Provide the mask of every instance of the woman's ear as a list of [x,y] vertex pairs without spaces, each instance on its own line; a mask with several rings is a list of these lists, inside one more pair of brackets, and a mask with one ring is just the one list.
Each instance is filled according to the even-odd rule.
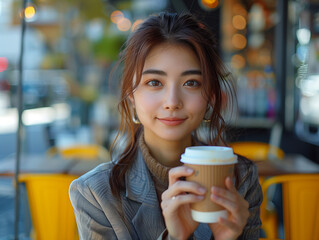
[[133,94],[130,94],[129,97],[128,97],[133,107],[134,109],[135,107],[135,102]]

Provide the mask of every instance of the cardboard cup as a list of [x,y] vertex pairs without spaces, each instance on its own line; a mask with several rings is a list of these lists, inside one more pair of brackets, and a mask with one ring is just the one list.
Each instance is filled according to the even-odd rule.
[[186,180],[196,182],[205,187],[207,191],[205,198],[199,202],[191,204],[191,209],[192,217],[196,222],[210,223],[217,222],[220,216],[227,218],[228,214],[226,210],[221,206],[215,203],[210,200],[210,190],[212,186],[215,186],[225,188],[225,180],[227,176],[233,177],[234,170],[234,166],[237,162],[237,156],[233,152],[232,148],[227,147],[207,146],[186,147],[185,153],[181,155],[181,161],[187,166],[194,169],[195,173],[191,176],[186,178]]

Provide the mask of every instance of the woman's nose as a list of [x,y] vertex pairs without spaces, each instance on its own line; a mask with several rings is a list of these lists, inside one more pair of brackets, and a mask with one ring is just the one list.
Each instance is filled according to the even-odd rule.
[[164,108],[167,109],[172,110],[176,110],[181,108],[183,104],[181,103],[183,103],[182,99],[182,95],[180,91],[177,87],[172,87],[174,86],[167,88],[166,94],[164,101]]

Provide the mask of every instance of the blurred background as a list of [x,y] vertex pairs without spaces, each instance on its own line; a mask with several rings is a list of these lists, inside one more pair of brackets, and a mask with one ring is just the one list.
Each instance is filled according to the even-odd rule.
[[[117,107],[119,88],[119,78],[116,71],[111,79],[110,74],[122,45],[131,32],[150,14],[165,10],[177,12],[191,12],[210,26],[218,41],[218,49],[223,59],[234,75],[238,101],[238,106],[234,114],[225,114],[229,128],[227,133],[228,141],[253,141],[270,142],[275,136],[276,145],[286,153],[300,154],[319,164],[319,3],[315,0],[289,0],[285,1],[267,0],[84,0],[39,0],[27,1],[27,7],[23,9],[22,1],[12,0],[0,0],[0,163],[16,155],[16,135],[18,122],[17,97],[21,32],[21,18],[23,10],[26,18],[23,69],[23,118],[22,155],[46,155],[50,149],[67,147],[76,144],[96,144],[109,149],[118,128],[118,114]],[[0,211],[0,239],[8,239],[13,230],[12,199],[14,194],[10,178],[2,178],[0,188],[0,206],[5,206]],[[27,227],[23,225],[21,232]]]

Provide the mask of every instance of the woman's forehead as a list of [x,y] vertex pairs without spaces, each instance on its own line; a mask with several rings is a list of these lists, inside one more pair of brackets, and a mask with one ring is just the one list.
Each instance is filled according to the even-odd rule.
[[173,63],[175,68],[181,66],[193,68],[200,68],[199,60],[197,56],[193,50],[188,46],[184,44],[163,43],[155,46],[150,50],[145,59],[143,68],[151,66],[160,66],[173,67],[169,65]]

